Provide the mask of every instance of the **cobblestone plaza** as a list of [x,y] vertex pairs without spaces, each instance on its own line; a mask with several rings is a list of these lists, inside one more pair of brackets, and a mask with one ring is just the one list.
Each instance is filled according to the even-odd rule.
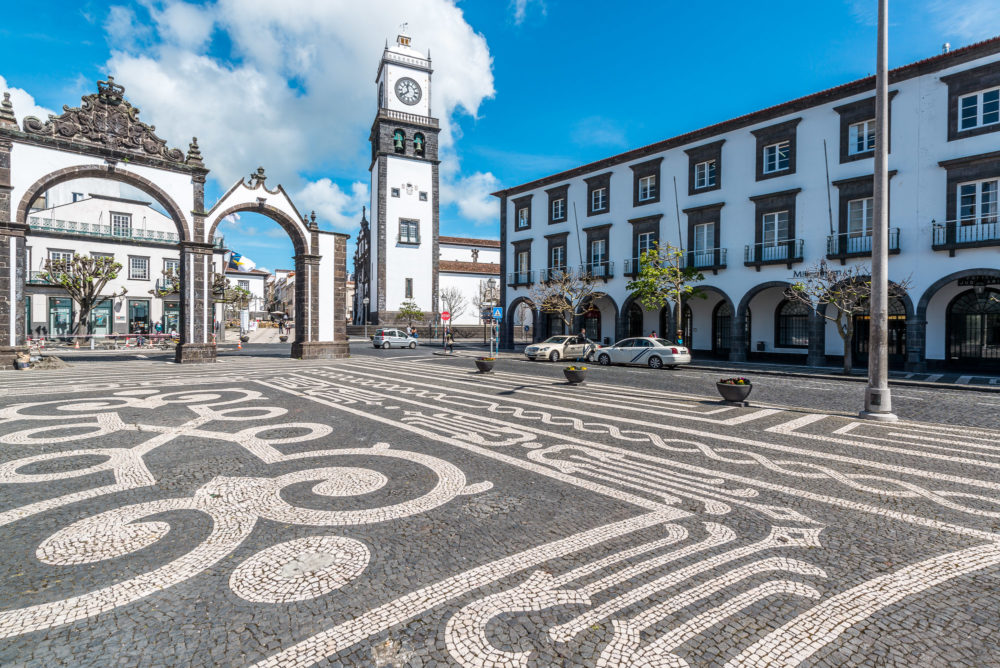
[[997,430],[940,423],[868,423],[844,413],[812,412],[777,404],[732,408],[644,369],[643,385],[596,368],[584,386],[570,387],[548,366],[501,361],[492,375],[475,375],[470,361],[403,351],[328,362],[227,358],[210,369],[172,367],[155,360],[78,364],[65,370],[4,375],[0,388],[0,665],[475,666],[983,666],[1000,664],[1000,515]]

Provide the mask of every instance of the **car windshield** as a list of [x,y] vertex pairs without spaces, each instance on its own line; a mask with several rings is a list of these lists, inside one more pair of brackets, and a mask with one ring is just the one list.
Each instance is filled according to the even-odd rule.
[[562,344],[566,342],[570,337],[566,336],[554,336],[545,340],[543,343],[550,344]]

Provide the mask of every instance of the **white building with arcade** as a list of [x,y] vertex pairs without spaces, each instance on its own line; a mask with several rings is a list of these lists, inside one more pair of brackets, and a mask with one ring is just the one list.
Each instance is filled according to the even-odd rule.
[[[833,326],[803,305],[784,299],[784,289],[822,259],[833,266],[870,265],[874,134],[874,77],[867,77],[494,193],[499,198],[505,306],[509,314],[527,303],[537,338],[559,331],[559,319],[539,312],[530,301],[530,289],[558,268],[592,275],[606,296],[595,301],[581,324],[593,336],[607,340],[678,329],[669,308],[654,312],[644,309],[626,287],[638,268],[638,255],[656,241],[685,249],[687,263],[703,272],[705,299],[691,299],[679,327],[696,356],[837,364],[843,345]],[[996,38],[894,69],[890,73],[890,281],[909,284],[905,296],[890,303],[890,364],[913,371],[1000,369],[1000,38]],[[868,339],[867,314],[858,314],[853,353],[856,362],[866,364]],[[503,333],[510,346],[513,320],[508,319]]]

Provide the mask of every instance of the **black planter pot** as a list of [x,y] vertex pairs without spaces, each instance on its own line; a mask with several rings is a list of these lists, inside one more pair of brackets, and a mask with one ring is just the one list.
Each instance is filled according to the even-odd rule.
[[563,371],[567,381],[573,385],[578,384],[582,384],[585,380],[587,372],[586,370],[572,370],[568,368],[564,368]]
[[248,342],[250,337],[247,335],[242,335],[239,337],[241,342],[245,343]]
[[495,361],[478,360],[478,358],[475,363],[480,373],[486,373],[491,372],[494,366]]
[[279,341],[283,343],[288,341],[288,336],[286,335],[279,335]]
[[746,400],[752,390],[752,384],[745,384],[741,385],[721,383],[717,383],[717,388],[724,401],[729,402],[743,404]]

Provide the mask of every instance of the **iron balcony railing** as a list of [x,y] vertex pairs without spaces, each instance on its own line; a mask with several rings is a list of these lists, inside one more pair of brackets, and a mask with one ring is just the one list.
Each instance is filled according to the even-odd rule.
[[599,261],[584,264],[580,266],[581,276],[594,278],[607,279],[613,277],[614,273],[614,261]]
[[977,245],[981,246],[1000,245],[1000,221],[995,215],[978,219],[950,221],[939,223],[932,221],[932,244],[935,249],[944,248],[951,248],[963,245]]
[[[115,229],[110,225],[46,218],[39,216],[28,216],[29,229],[41,232],[50,232],[108,239],[141,242],[166,243],[179,243],[180,239],[178,233],[162,231],[137,229],[132,227]],[[224,248],[224,237],[217,237],[213,245],[217,248]]]
[[410,123],[433,127],[439,127],[439,119],[383,108],[379,112],[380,117],[390,120],[395,120]]
[[787,239],[774,242],[768,242],[746,245],[745,250],[745,265],[754,265],[776,263],[789,263],[803,260],[804,241],[800,239]]
[[526,285],[530,285],[534,283],[534,276],[535,272],[532,270],[526,271],[512,272],[508,274],[508,285],[513,286]]
[[[870,229],[867,234],[849,233],[843,233],[827,236],[827,254],[828,258],[859,255],[872,255],[872,240]],[[899,228],[888,228],[888,252],[899,252]]]
[[43,284],[48,284],[48,282],[41,277],[46,273],[42,271],[29,271],[28,278],[28,283]]
[[712,249],[696,249],[687,253],[688,263],[687,267],[698,268],[718,268],[725,267],[727,263],[727,248],[714,248]]
[[570,273],[566,266],[557,266],[555,267],[551,267],[541,270],[542,278],[542,282],[547,282],[560,279]]

